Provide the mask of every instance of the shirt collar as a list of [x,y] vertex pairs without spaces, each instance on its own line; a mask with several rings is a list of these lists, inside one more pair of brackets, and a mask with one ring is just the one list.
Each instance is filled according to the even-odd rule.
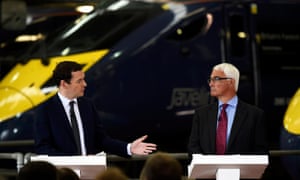
[[75,98],[76,99],[71,99],[71,100],[64,96],[59,92],[58,91],[58,95],[64,106],[65,107],[67,107],[68,106],[70,101],[75,101],[75,103],[77,103],[77,99]]
[[[236,107],[238,102],[238,98],[239,97],[235,96],[227,102],[228,106]],[[224,103],[222,101],[218,101],[219,107],[220,109]]]

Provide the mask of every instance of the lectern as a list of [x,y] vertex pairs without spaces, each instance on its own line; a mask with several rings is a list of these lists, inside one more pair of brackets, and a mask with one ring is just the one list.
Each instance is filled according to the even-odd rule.
[[51,163],[57,167],[57,168],[66,167],[70,168],[76,172],[80,178],[82,180],[90,180],[95,179],[96,175],[100,172],[106,169],[106,155],[92,156],[50,156],[40,155],[38,156],[32,156],[30,160],[33,161],[46,161]]
[[260,179],[266,168],[268,164],[268,155],[211,155],[193,154],[193,157],[191,163],[188,167],[188,175],[190,178],[203,179],[231,180],[237,180],[241,178],[246,179]]

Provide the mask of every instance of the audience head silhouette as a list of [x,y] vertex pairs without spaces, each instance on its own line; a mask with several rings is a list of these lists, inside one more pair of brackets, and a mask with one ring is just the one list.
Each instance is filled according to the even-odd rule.
[[71,169],[66,167],[61,167],[63,168],[58,168],[58,179],[61,180],[80,180],[79,176]]
[[125,174],[125,173],[118,168],[116,167],[108,167],[107,169],[101,172],[96,176],[96,180],[129,180],[129,179]]
[[153,154],[147,159],[143,168],[140,176],[140,180],[181,180],[182,178],[182,167],[178,160],[171,156],[167,153],[162,152],[158,152]]
[[48,162],[44,161],[33,161],[29,162],[22,167],[19,172],[16,179],[19,180],[57,180],[57,171],[56,167],[52,164]]

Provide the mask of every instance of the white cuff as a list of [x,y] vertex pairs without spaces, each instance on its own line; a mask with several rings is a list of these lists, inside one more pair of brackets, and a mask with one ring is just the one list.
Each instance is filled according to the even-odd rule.
[[131,143],[128,143],[127,148],[127,154],[131,156],[132,154],[130,148],[131,150]]

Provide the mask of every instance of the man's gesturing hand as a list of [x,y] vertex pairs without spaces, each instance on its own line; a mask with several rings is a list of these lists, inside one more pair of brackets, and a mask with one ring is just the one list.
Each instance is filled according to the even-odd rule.
[[132,155],[147,155],[151,153],[156,150],[157,145],[152,143],[148,143],[142,142],[149,136],[145,135],[141,137],[132,142],[130,150],[131,150]]

